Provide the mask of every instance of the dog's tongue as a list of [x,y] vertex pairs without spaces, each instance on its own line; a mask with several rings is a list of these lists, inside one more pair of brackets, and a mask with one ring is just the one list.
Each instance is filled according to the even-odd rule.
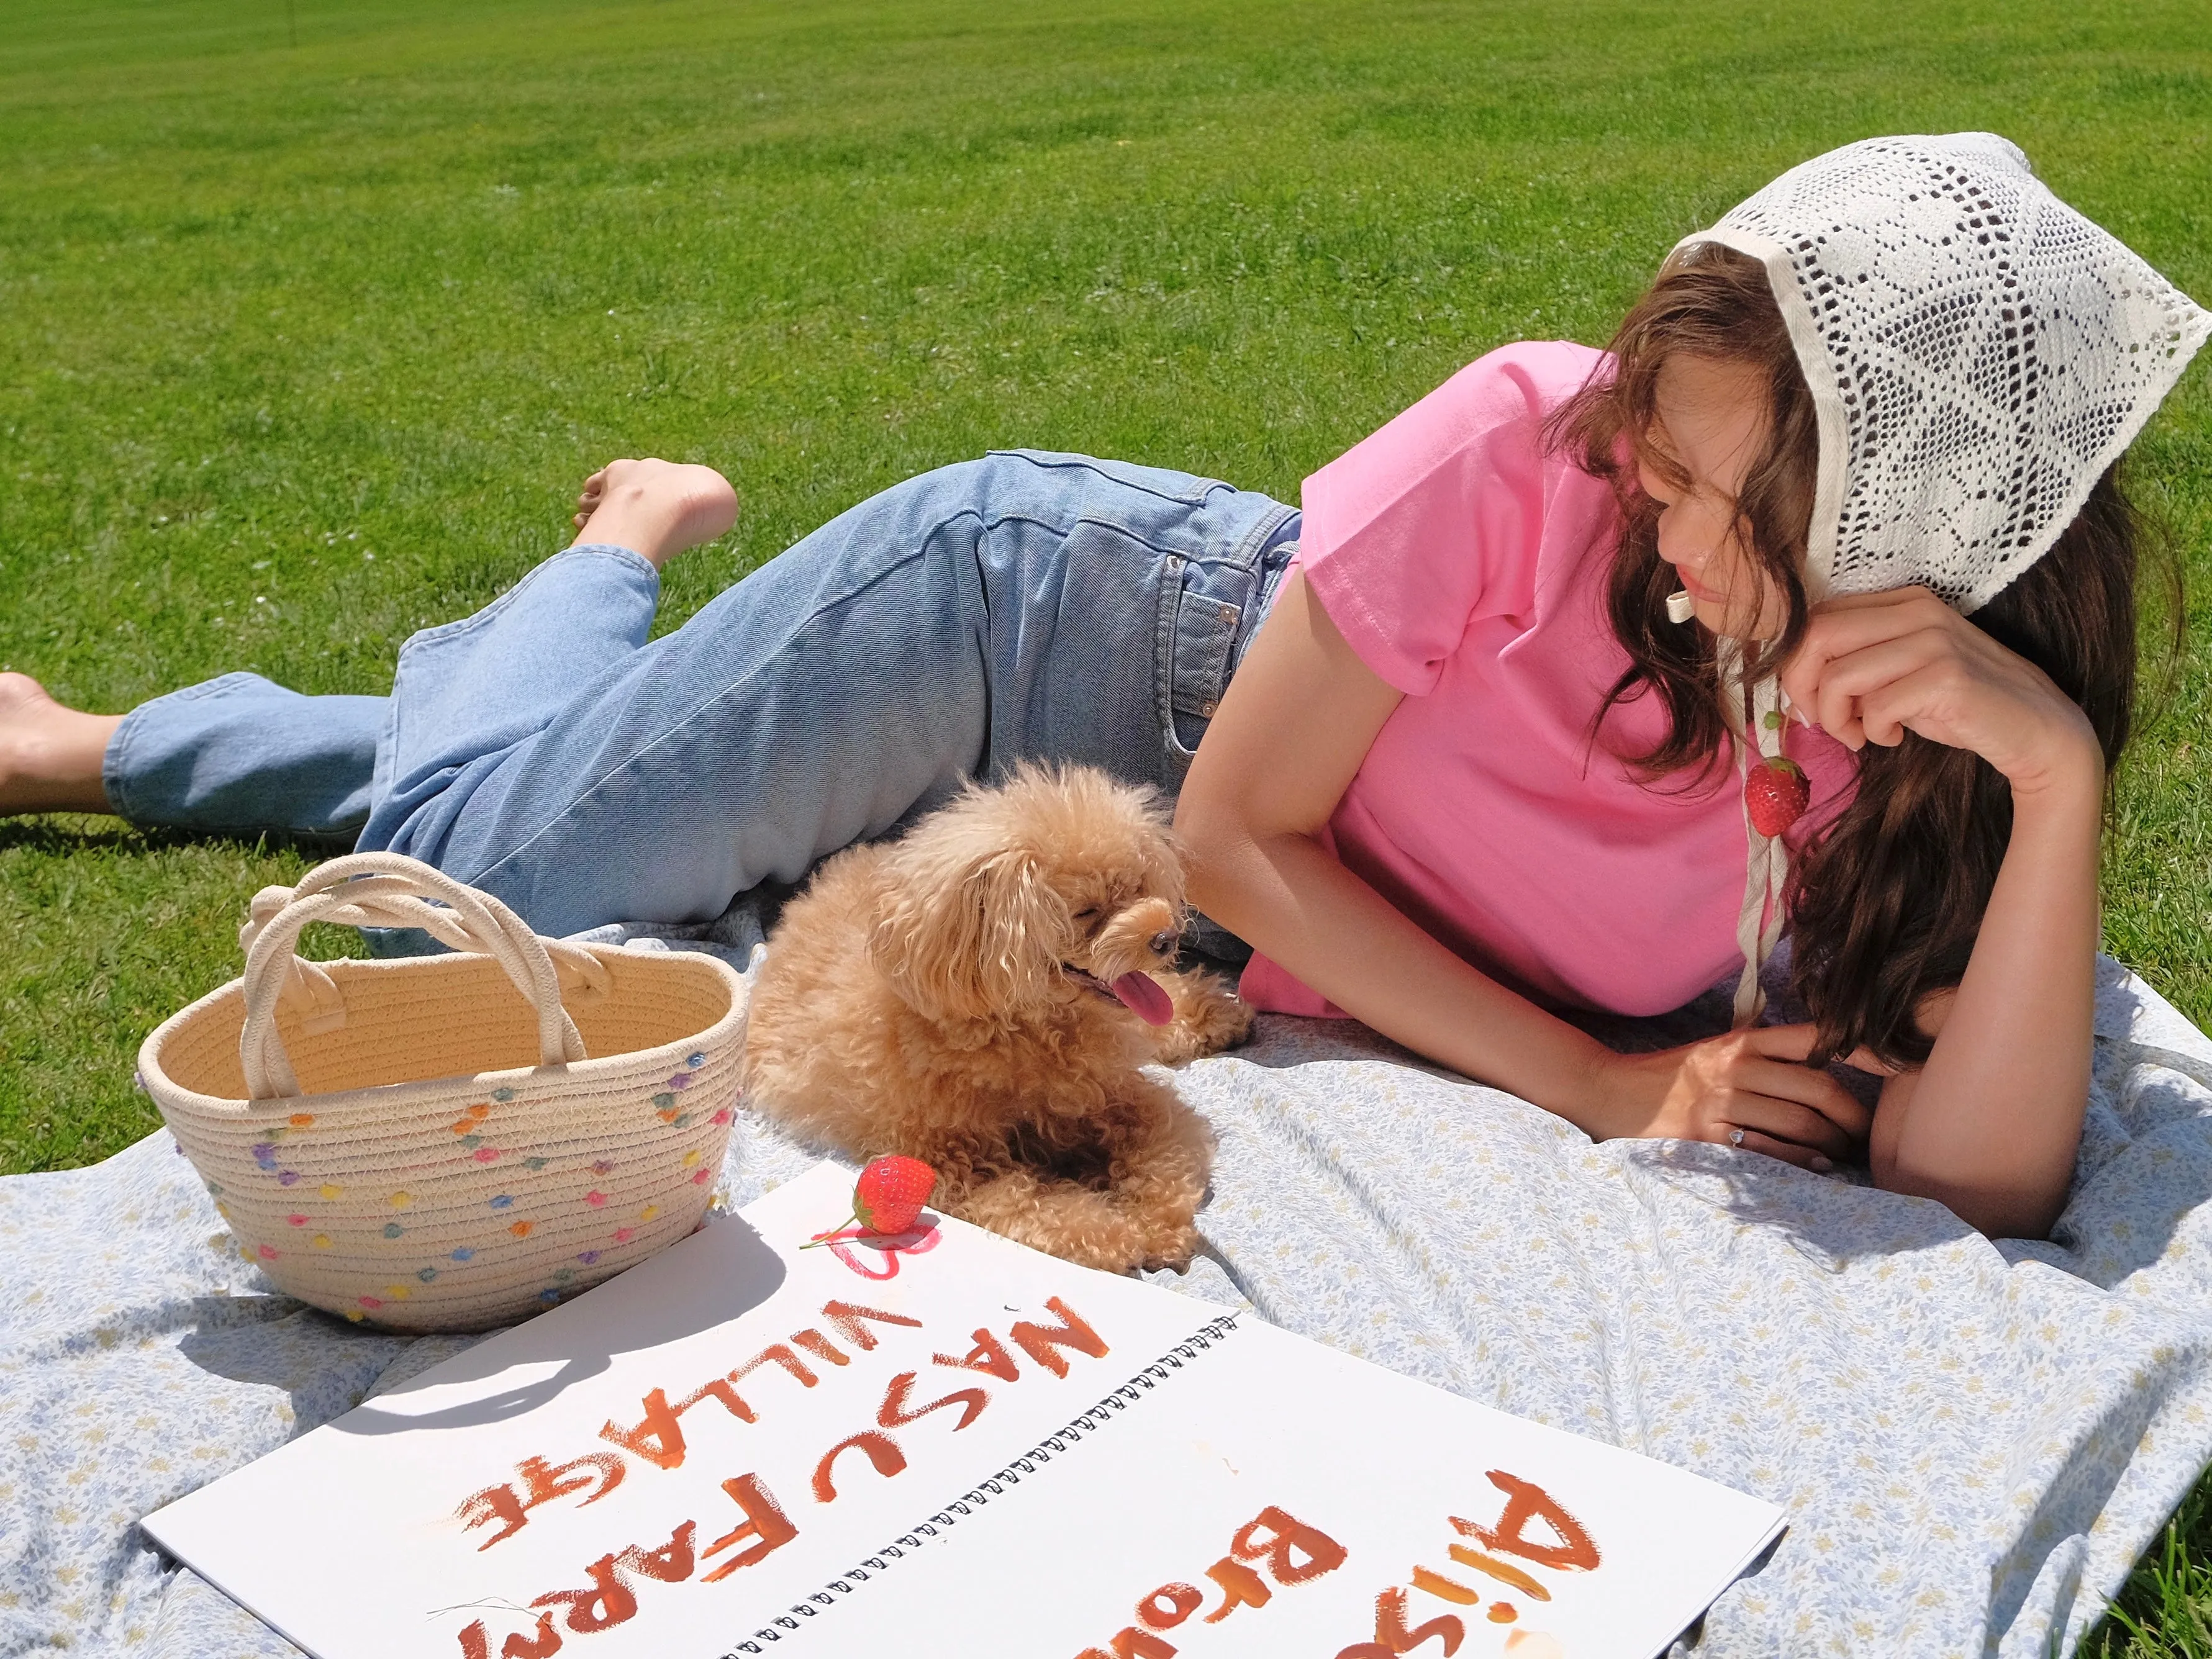
[[1133,970],[1116,980],[1110,988],[1117,999],[1150,1024],[1158,1026],[1168,1024],[1173,1017],[1173,1006],[1168,993],[1146,973]]

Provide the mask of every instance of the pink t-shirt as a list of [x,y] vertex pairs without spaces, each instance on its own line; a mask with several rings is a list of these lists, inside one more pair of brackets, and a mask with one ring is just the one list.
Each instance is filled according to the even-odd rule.
[[[1650,748],[1664,729],[1664,708],[1650,694],[1614,708],[1594,747],[1589,726],[1607,690],[1630,664],[1605,617],[1605,580],[1620,519],[1608,486],[1542,445],[1541,422],[1607,362],[1601,352],[1568,342],[1513,344],[1486,355],[1304,482],[1299,564],[1310,590],[1364,663],[1406,696],[1382,726],[1331,819],[1325,839],[1339,859],[1436,938],[1483,970],[1551,1004],[1644,1016],[1675,1008],[1741,968],[1735,933],[1746,878],[1747,838],[1734,763],[1718,790],[1686,793],[1645,788],[1615,756]],[[1816,816],[1839,810],[1855,775],[1850,754],[1828,737],[1792,724],[1784,747],[1810,775]],[[1241,994],[1256,1008],[1315,1016],[1340,1012],[1273,961],[1255,955],[1242,976]]]

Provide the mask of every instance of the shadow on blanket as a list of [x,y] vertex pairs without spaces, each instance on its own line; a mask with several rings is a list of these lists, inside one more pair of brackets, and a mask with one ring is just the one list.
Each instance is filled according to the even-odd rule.
[[[1627,1159],[1744,1224],[1777,1231],[1799,1255],[1832,1272],[1859,1261],[1950,1248],[1985,1250],[2005,1264],[2036,1261],[2109,1291],[2170,1254],[2184,1218],[2212,1199],[2212,1138],[2207,1138],[2204,1093],[2212,1090],[2212,1063],[2193,1050],[2204,1039],[2118,963],[2100,957],[2094,1080],[2069,1203],[2047,1241],[1987,1240],[1939,1203],[1879,1191],[1863,1166],[1818,1176],[1722,1146],[1677,1142],[1632,1145]],[[1732,981],[1667,1015],[1643,1020],[1571,1012],[1565,1017],[1619,1052],[1648,1052],[1717,1035],[1729,1028]],[[1364,1027],[1346,1020],[1329,1032],[1333,1048],[1449,1080],[1461,1080]],[[1788,988],[1789,948],[1786,940],[1767,968],[1765,982],[1777,1022],[1805,1018]],[[1879,1078],[1838,1065],[1830,1073],[1871,1107],[1879,1093]],[[1255,1064],[1288,1068],[1307,1061],[1304,1050],[1294,1046],[1249,1057]]]
[[2212,1066],[2184,1053],[2100,1035],[2096,1042],[2092,1091],[2068,1205],[2048,1240],[1986,1239],[1939,1203],[1879,1191],[1861,1169],[1819,1178],[1770,1161],[1745,1159],[1723,1147],[1661,1142],[1633,1153],[1635,1159],[1747,1225],[1777,1230],[1798,1254],[1831,1271],[1870,1258],[1950,1248],[1984,1251],[2008,1265],[2034,1261],[2106,1291],[2116,1290],[2174,1251],[2182,1224],[2212,1198],[2212,1138],[2206,1135],[2205,1091],[2212,1086]]
[[[340,1322],[282,1298],[249,1298],[229,1295],[201,1295],[171,1306],[173,1327],[185,1329],[175,1352],[210,1376],[240,1383],[286,1389],[295,1413],[313,1413],[316,1403],[304,1397],[297,1355],[300,1343],[325,1341],[340,1329]],[[302,1325],[319,1328],[307,1331],[274,1328]]]

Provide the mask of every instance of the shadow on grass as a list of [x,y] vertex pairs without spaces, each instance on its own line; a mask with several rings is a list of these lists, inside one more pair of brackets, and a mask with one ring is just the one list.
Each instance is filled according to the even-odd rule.
[[289,851],[319,860],[353,851],[354,837],[262,830],[190,830],[137,825],[106,815],[50,814],[0,818],[0,854],[19,850],[56,858],[86,854],[131,856],[199,848],[216,848],[256,856],[267,856]]

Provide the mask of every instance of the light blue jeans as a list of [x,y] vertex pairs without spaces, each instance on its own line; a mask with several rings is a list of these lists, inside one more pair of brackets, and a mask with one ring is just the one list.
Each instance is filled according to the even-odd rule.
[[359,848],[407,853],[502,898],[542,933],[556,936],[618,921],[706,921],[761,882],[796,883],[819,858],[857,840],[885,835],[972,777],[995,777],[1022,758],[1087,763],[1174,796],[1216,704],[1295,550],[1296,510],[1214,480],[1068,455],[1012,451],[916,477],[856,506],[718,596],[676,631],[648,643],[659,574],[635,551],[587,544],[554,556],[476,616],[413,635],[402,649],[391,696],[305,696],[250,674],[233,674],[151,701],[129,714],[106,751],[104,780],[110,804],[133,822],[216,830],[358,836]]

